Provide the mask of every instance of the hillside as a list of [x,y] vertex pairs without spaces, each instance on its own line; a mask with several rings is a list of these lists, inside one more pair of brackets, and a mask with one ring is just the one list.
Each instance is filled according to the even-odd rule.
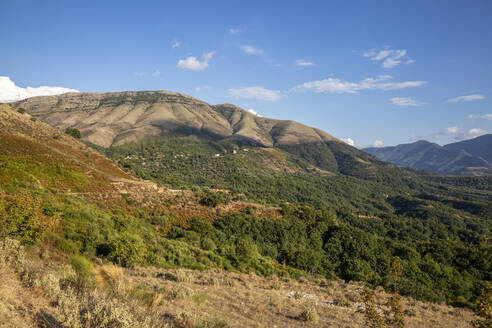
[[35,97],[11,104],[14,108],[22,107],[28,110],[30,114],[58,128],[74,127],[81,131],[84,140],[103,147],[116,146],[131,142],[139,142],[151,136],[166,134],[185,136],[190,135],[198,135],[216,140],[233,139],[265,147],[312,142],[322,142],[336,139],[328,134],[292,121],[281,121],[259,117],[230,104],[211,106],[204,102],[183,94],[166,91],[141,91],[137,92],[89,93],[67,93],[59,96]]
[[457,175],[481,175],[492,174],[492,165],[491,158],[492,140],[491,135],[488,135],[469,140],[442,146],[422,140],[408,144],[403,144],[391,147],[382,147],[378,148],[374,147],[363,149],[364,151],[385,161],[388,161],[402,167],[407,167],[427,170],[433,172],[440,174]]
[[[126,172],[86,145],[34,118],[2,104],[0,158],[0,184],[0,237],[17,239],[30,248],[39,251],[37,256],[42,263],[50,259],[62,267],[80,256],[98,265],[112,263],[126,267],[135,284],[132,294],[115,294],[124,299],[140,299],[153,307],[153,297],[168,297],[154,279],[141,279],[140,267],[158,270],[155,277],[181,281],[168,274],[179,268],[255,274],[262,277],[340,279],[391,289],[391,262],[398,257],[405,269],[401,278],[401,293],[415,299],[467,307],[472,307],[490,279],[491,247],[485,240],[490,237],[490,182],[481,178],[439,181],[432,177],[422,177],[378,160],[338,141],[331,141],[263,147],[228,138],[216,140],[197,135],[158,135],[141,142],[98,149],[114,158]],[[294,326],[310,326],[296,318],[297,310],[287,303],[278,307],[267,307],[276,314],[268,319]],[[203,284],[206,277],[194,277],[201,289],[179,296],[195,304],[204,303],[202,294],[210,291],[204,288],[218,283]],[[333,302],[332,292],[325,294],[315,286],[301,284],[298,290],[311,289],[319,298]],[[336,324],[342,321],[322,308],[317,308],[323,323]],[[209,304],[219,304],[227,288],[211,293]],[[229,299],[241,320],[243,307],[232,292]],[[176,324],[179,316],[176,309],[166,317]],[[8,271],[13,280],[26,276]],[[253,280],[253,285],[263,286],[265,280]],[[266,299],[274,296],[257,290]],[[132,173],[158,183],[138,179]],[[40,272],[51,272],[52,264]],[[26,293],[46,293],[29,289]],[[280,283],[290,291],[294,287]],[[50,296],[46,296],[46,304],[51,304]],[[238,293],[254,293],[241,289]],[[53,317],[61,309],[53,309]],[[228,275],[219,279],[229,281]]]

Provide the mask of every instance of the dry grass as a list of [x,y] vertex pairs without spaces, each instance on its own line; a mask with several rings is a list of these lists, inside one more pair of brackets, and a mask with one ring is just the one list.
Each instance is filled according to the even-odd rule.
[[[327,281],[323,279],[308,278],[300,281],[275,277],[265,278],[257,276],[216,271],[201,272],[190,270],[160,270],[149,268],[127,271],[125,275],[128,285],[145,282],[150,286],[164,290],[187,290],[178,297],[167,297],[161,306],[156,309],[170,317],[179,318],[185,310],[187,317],[224,318],[230,327],[364,327],[364,317],[358,311],[362,305],[359,297],[362,286],[355,283],[346,283],[342,281]],[[470,322],[475,317],[468,310],[451,308],[445,305],[423,303],[411,299],[403,298],[403,309],[408,314],[405,319],[407,327],[470,327]],[[175,275],[177,271],[188,277],[187,281],[178,282],[174,279],[167,279],[169,273]],[[377,293],[377,302],[381,307],[390,295],[380,290]]]
[[[359,296],[362,285],[340,281],[328,281],[322,278],[312,277],[296,280],[224,272],[220,271],[166,270],[150,268],[125,269],[107,264],[97,266],[94,270],[97,286],[82,291],[72,288],[76,273],[71,266],[58,261],[48,264],[50,254],[26,259],[24,250],[13,240],[0,241],[0,327],[169,327],[195,328],[250,327],[364,327],[364,317],[359,311],[362,305]],[[405,318],[406,327],[469,327],[474,315],[467,310],[453,308],[440,304],[428,304],[405,298],[402,302]],[[382,306],[390,295],[380,289],[376,291],[376,306]]]

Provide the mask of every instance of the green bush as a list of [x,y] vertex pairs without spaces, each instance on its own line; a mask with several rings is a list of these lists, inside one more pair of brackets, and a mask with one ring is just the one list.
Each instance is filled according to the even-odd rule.
[[319,319],[319,316],[315,308],[313,306],[312,308],[308,308],[302,311],[300,315],[299,316],[299,320],[303,321],[316,323]]
[[205,206],[212,207],[216,207],[219,205],[228,201],[228,195],[224,192],[214,192],[206,194],[201,200],[200,203]]
[[138,235],[134,235],[128,232],[124,232],[120,235],[110,243],[110,251],[108,256],[110,260],[121,265],[125,267],[134,267],[138,264],[145,264],[145,256],[147,253],[147,249],[142,239]]
[[82,256],[74,256],[69,260],[76,274],[75,280],[74,282],[78,290],[83,289],[90,287],[93,287],[95,283],[95,278],[93,264],[84,257]]
[[212,239],[205,237],[206,238],[202,238],[200,244],[201,248],[208,251],[212,251],[216,249],[216,245]]
[[78,129],[74,128],[72,128],[68,127],[67,129],[66,127],[65,133],[73,137],[73,138],[80,139],[81,137],[81,133]]

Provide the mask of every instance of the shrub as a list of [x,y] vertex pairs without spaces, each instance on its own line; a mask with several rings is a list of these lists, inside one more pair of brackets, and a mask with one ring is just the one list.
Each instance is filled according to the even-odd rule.
[[62,294],[58,301],[59,307],[65,326],[77,328],[88,327],[115,328],[126,328],[143,326],[147,326],[134,317],[127,307],[113,299],[109,299],[99,292],[95,291],[89,294],[86,294],[79,298],[75,295],[70,293]]
[[77,289],[81,290],[86,288],[93,287],[95,283],[95,278],[93,264],[82,256],[73,256],[70,261],[73,268],[76,274],[74,282]]
[[209,193],[205,195],[206,196],[201,199],[200,203],[205,206],[212,207],[216,207],[219,205],[228,201],[228,196],[226,193],[222,192],[212,192],[214,193]]
[[19,238],[22,243],[31,245],[37,243],[42,237],[45,232],[53,230],[57,225],[59,221],[59,216],[49,217],[45,215],[41,205],[41,201],[40,197],[34,197],[27,193],[20,193],[10,198],[2,212],[5,212],[0,227],[0,236],[9,236]]
[[110,243],[111,250],[108,256],[110,260],[123,266],[132,268],[139,264],[146,263],[144,258],[147,251],[146,247],[141,238],[137,235],[133,235],[127,232],[124,232],[118,237]]
[[200,245],[202,249],[210,251],[212,251],[216,249],[216,245],[212,239],[208,238],[204,237],[206,238],[202,238],[201,241]]
[[351,303],[346,299],[342,297],[337,297],[339,298],[334,299],[333,304],[337,306],[346,307],[350,307]]
[[17,109],[17,112],[21,114],[24,114],[26,111],[27,110],[21,107]]
[[193,290],[185,286],[175,285],[177,286],[173,286],[171,290],[169,290],[168,294],[168,298],[173,299],[181,299],[192,295],[193,294]]
[[472,326],[476,328],[492,327],[492,284],[489,283],[486,287],[486,290],[484,294],[477,302],[477,314],[480,318],[472,322]]
[[78,129],[74,128],[71,128],[69,127],[65,129],[65,133],[73,137],[73,138],[80,139],[81,137],[81,133]]
[[319,318],[319,316],[315,308],[314,307],[310,307],[303,310],[299,316],[299,320],[309,322],[314,322],[314,323],[318,322]]

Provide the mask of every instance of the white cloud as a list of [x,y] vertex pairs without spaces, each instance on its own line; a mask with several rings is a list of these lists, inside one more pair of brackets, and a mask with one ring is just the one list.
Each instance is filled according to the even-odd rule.
[[171,47],[174,49],[180,47],[180,43],[179,41],[175,39],[172,44]]
[[79,92],[78,90],[61,87],[39,86],[41,87],[29,87],[29,86],[25,88],[17,86],[15,84],[9,77],[5,76],[0,76],[0,102],[11,102],[20,100],[36,96],[56,95],[65,93],[70,92]]
[[484,99],[485,97],[484,95],[480,94],[470,94],[472,95],[461,96],[449,99],[448,102],[455,103],[462,102],[466,102]]
[[445,129],[446,133],[455,134],[459,132],[459,128],[456,126],[451,126],[453,127],[449,127]]
[[245,31],[245,29],[243,28],[231,28],[228,30],[229,34],[233,35],[241,33]]
[[203,86],[195,87],[195,91],[198,92],[211,88],[211,86],[207,85]]
[[300,67],[309,66],[313,66],[314,64],[313,62],[304,60],[303,59],[299,59],[297,60],[296,61],[296,66],[302,66]]
[[408,106],[415,107],[420,106],[422,105],[415,100],[416,99],[401,97],[394,97],[396,98],[391,98],[390,100],[394,105],[399,106]]
[[488,114],[478,115],[471,114],[467,116],[467,119],[477,119],[492,120],[492,114]]
[[159,70],[155,70],[152,74],[153,77],[157,77],[161,75],[160,71]]
[[453,126],[445,129],[441,131],[433,133],[432,137],[436,138],[445,135],[452,135],[453,139],[458,140],[464,140],[474,138],[488,133],[488,131],[484,129],[480,128],[472,128],[466,131],[463,131],[462,129],[457,126]]
[[375,140],[372,144],[373,147],[384,147],[385,145],[383,141],[379,140]]
[[455,140],[462,140],[471,139],[488,133],[488,131],[484,129],[478,128],[472,128],[465,132],[456,134],[454,137]]
[[263,116],[261,115],[259,115],[257,111],[253,109],[248,109],[247,111],[256,116],[261,117]]
[[261,55],[263,54],[263,50],[259,48],[249,45],[243,45],[239,47],[246,53],[254,55]]
[[229,89],[229,96],[243,98],[247,98],[264,100],[271,101],[276,101],[280,100],[282,96],[280,91],[272,90],[267,89],[259,86],[251,86],[253,87],[233,88]]
[[351,146],[355,146],[355,141],[351,138],[342,138],[342,142],[343,141]]
[[306,82],[295,87],[290,91],[313,91],[319,93],[355,93],[362,90],[393,90],[414,87],[418,87],[424,85],[425,81],[390,82],[389,80],[393,78],[389,75],[382,75],[375,78],[367,78],[358,82],[350,82],[344,81],[338,78],[330,78],[322,80]]
[[215,53],[215,51],[211,51],[213,52],[209,52],[202,55],[202,59],[201,61],[195,57],[194,56],[190,56],[185,59],[183,59],[179,60],[177,66],[175,66],[184,70],[188,70],[199,71],[203,70],[209,66],[209,62],[212,58]]
[[404,49],[394,50],[389,47],[381,50],[372,49],[363,54],[364,57],[369,58],[373,61],[382,61],[382,66],[385,68],[392,68],[397,66],[401,64],[410,64],[416,62],[407,55],[407,50]]

